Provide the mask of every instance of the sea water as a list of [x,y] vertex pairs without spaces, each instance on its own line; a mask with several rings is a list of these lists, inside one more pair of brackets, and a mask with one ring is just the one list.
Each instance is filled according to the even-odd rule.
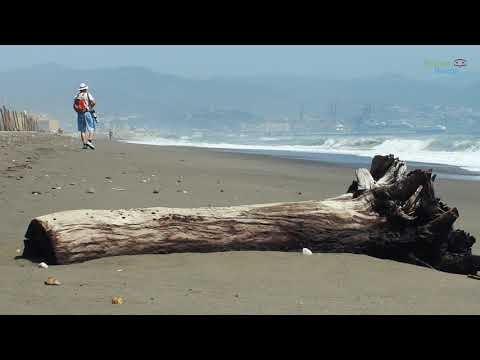
[[200,147],[233,152],[260,154],[295,159],[319,161],[342,165],[357,166],[369,166],[372,156],[393,154],[413,166],[433,166],[441,178],[473,180],[480,180],[480,134],[384,134],[380,135],[370,134],[321,134],[265,136],[238,134],[197,134],[191,135],[177,135],[143,137],[133,137],[124,141],[128,142],[154,145]]

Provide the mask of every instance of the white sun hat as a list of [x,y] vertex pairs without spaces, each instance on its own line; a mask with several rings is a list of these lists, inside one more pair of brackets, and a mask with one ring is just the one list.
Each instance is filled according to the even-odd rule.
[[84,90],[88,90],[88,86],[84,83],[81,83],[79,89],[79,91]]

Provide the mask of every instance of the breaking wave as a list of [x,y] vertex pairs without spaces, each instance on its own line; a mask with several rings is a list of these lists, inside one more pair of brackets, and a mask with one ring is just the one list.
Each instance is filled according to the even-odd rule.
[[129,140],[125,142],[169,146],[182,146],[253,151],[283,151],[307,153],[314,153],[341,154],[371,157],[378,154],[394,154],[404,160],[418,162],[457,166],[469,171],[480,172],[480,138],[469,135],[439,135],[411,137],[377,136],[333,136],[261,137],[257,138],[242,136],[228,136],[228,142],[224,142],[225,137],[204,137],[200,139],[186,136],[182,137],[160,137],[148,139],[141,139]]

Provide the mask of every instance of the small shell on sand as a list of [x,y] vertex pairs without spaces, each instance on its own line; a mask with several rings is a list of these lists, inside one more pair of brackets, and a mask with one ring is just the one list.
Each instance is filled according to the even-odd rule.
[[42,262],[38,264],[38,267],[46,269],[47,267],[48,269],[48,265],[44,262]]
[[312,251],[307,248],[303,248],[302,251],[303,255],[311,255],[313,254]]
[[46,281],[45,282],[46,285],[61,285],[61,283],[54,277],[48,277]]
[[119,297],[113,297],[112,300],[112,304],[123,304],[124,301],[123,298]]

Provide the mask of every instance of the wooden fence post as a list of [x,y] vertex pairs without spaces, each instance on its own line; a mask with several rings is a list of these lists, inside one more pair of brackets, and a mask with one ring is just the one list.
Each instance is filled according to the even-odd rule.
[[13,112],[13,117],[14,121],[15,131],[19,131],[18,121],[17,117],[17,113],[14,109]]
[[8,131],[12,131],[11,120],[10,114],[10,110],[7,110],[7,121]]
[[0,109],[0,131],[4,131],[4,124],[3,113],[3,109]]
[[0,131],[39,131],[39,127],[38,120],[35,115],[24,112],[23,111],[19,113],[15,110],[11,110],[7,109],[5,105],[0,107]]

